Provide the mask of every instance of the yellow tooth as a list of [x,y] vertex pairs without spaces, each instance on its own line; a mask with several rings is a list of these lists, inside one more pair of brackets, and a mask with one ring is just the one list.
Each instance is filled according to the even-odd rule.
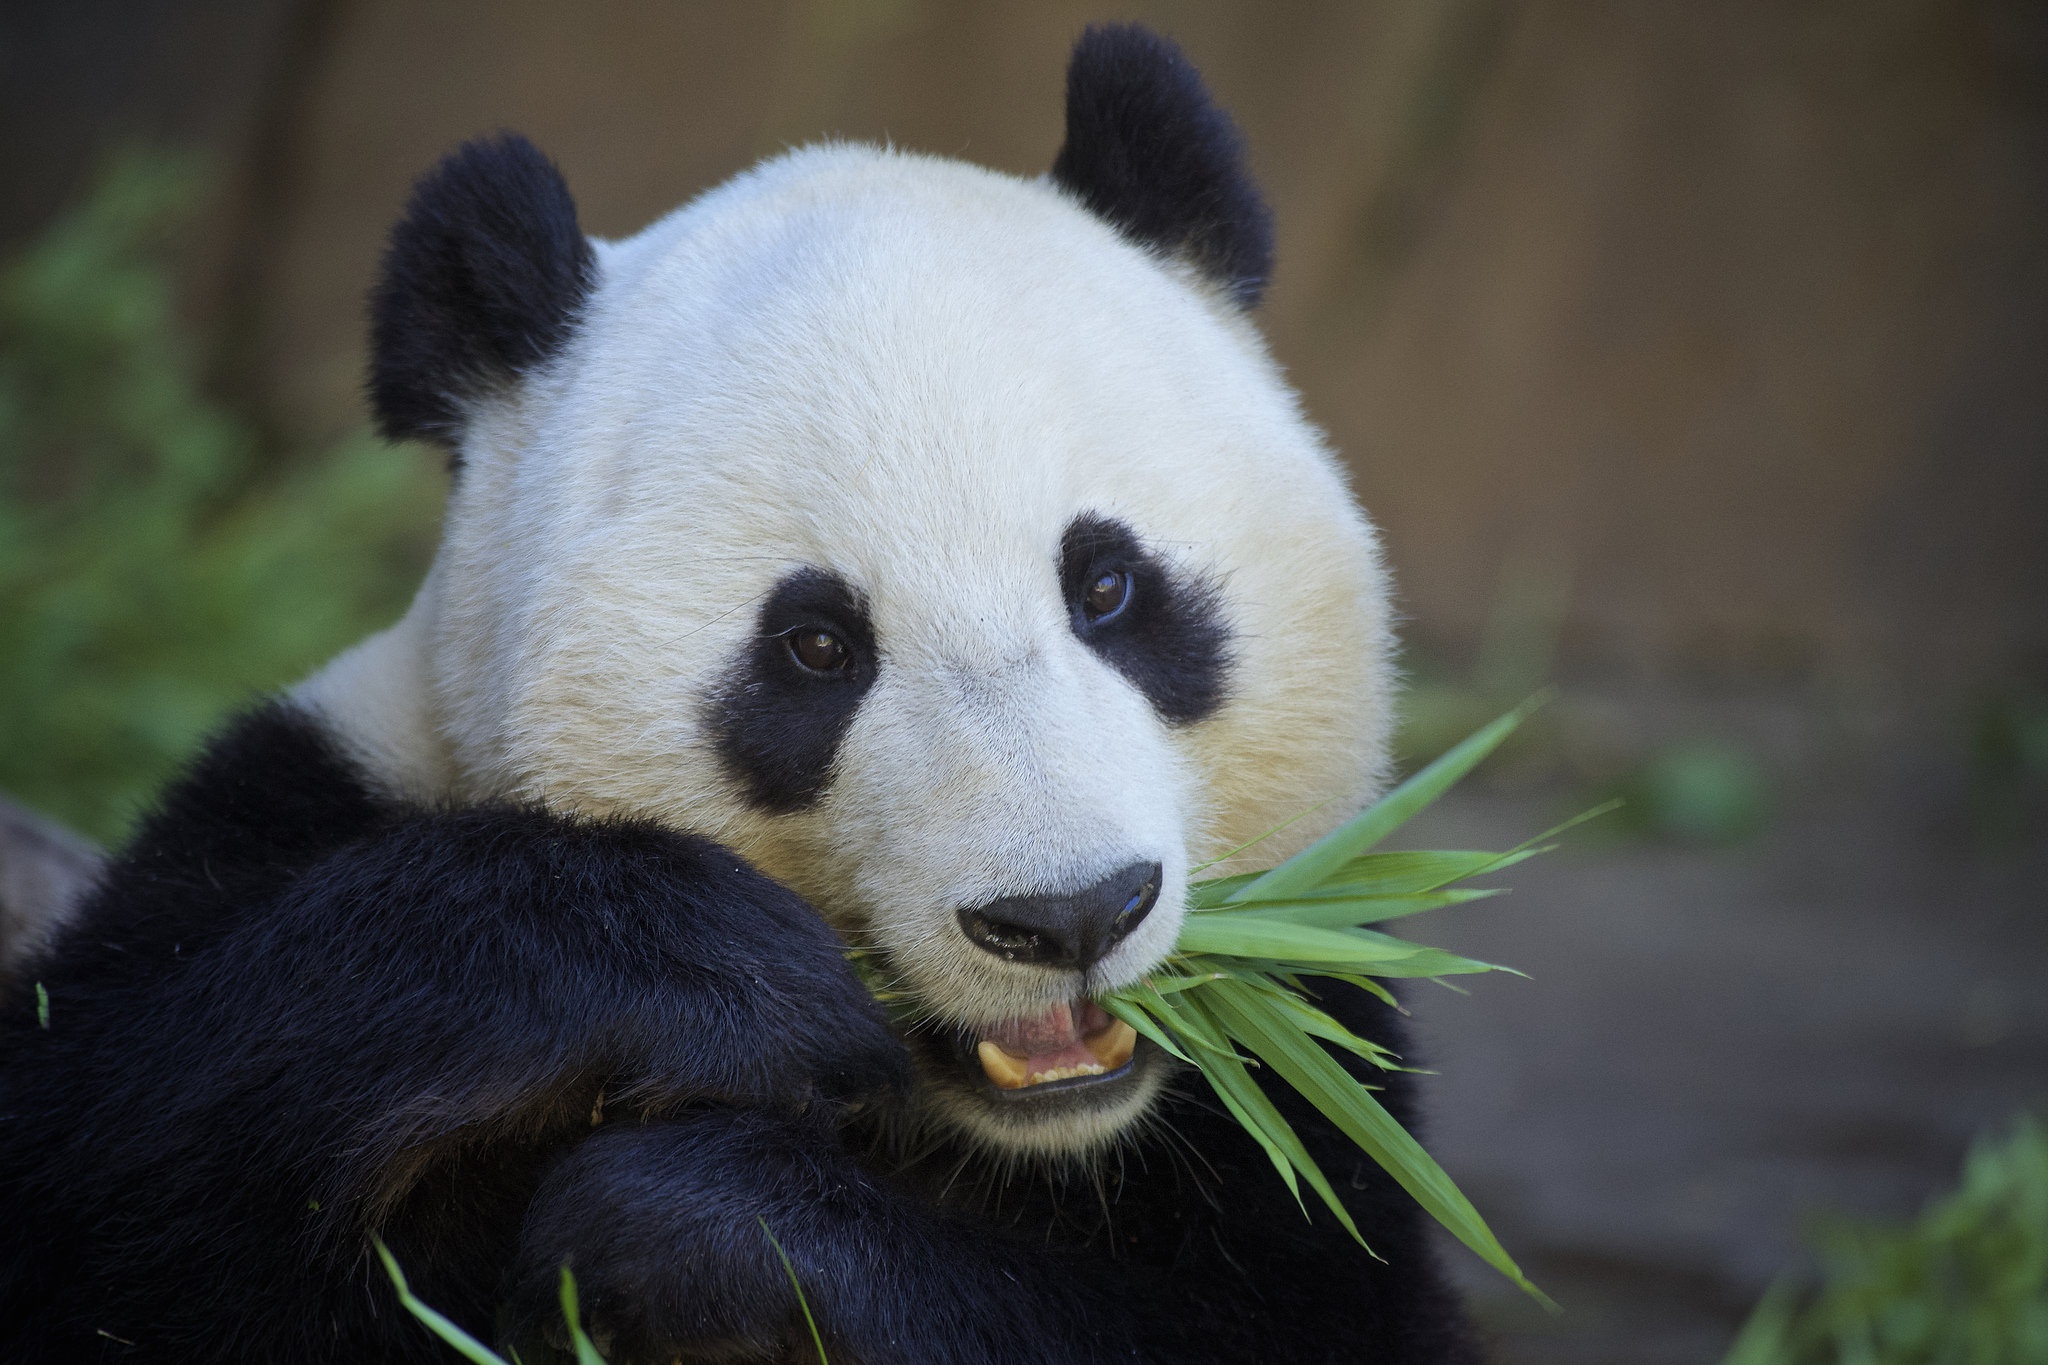
[[1033,1085],[1068,1079],[1085,1075],[1102,1075],[1107,1069],[1095,1063],[1084,1063],[1071,1066],[1058,1067],[1045,1071],[1032,1073],[1029,1083]]
[[1116,1020],[1107,1028],[1085,1041],[1085,1045],[1105,1070],[1113,1071],[1129,1061],[1133,1053],[1137,1036],[1134,1027],[1122,1020]]
[[1014,1057],[992,1042],[983,1041],[978,1044],[977,1054],[986,1074],[998,1087],[1006,1090],[1021,1088],[1030,1083],[1025,1060]]

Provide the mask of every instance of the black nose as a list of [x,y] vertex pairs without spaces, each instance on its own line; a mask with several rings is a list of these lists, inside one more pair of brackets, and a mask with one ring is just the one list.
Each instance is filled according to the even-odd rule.
[[1075,970],[1086,970],[1104,957],[1148,916],[1157,901],[1162,873],[1159,862],[1141,862],[1129,866],[1080,891],[1064,895],[1008,897],[977,907],[963,907],[958,913],[959,922],[970,941],[1005,960]]

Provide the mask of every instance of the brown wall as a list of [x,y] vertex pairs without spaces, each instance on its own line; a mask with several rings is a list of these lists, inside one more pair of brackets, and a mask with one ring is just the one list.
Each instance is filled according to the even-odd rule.
[[[1124,6],[1180,38],[1243,123],[1281,223],[1281,268],[1264,318],[1278,351],[1357,470],[1360,494],[1385,527],[1416,633],[1460,654],[1509,576],[1570,575],[1570,657],[1605,671],[1847,678],[1904,697],[2048,660],[2048,61],[2039,5],[1902,0],[1418,4],[1283,1]],[[1055,151],[1064,49],[1101,6],[1031,0],[746,3],[334,0],[147,5],[157,27],[134,67],[187,73],[103,102],[108,123],[179,128],[221,150],[228,186],[195,260],[198,308],[223,330],[224,382],[267,406],[282,429],[311,435],[360,422],[360,298],[410,178],[461,137],[504,125],[526,131],[562,163],[593,232],[622,234],[776,147],[824,134],[882,139],[1035,174]],[[16,99],[6,113],[24,131],[44,116]],[[60,156],[29,138],[14,158]],[[50,175],[20,184],[48,198]]]

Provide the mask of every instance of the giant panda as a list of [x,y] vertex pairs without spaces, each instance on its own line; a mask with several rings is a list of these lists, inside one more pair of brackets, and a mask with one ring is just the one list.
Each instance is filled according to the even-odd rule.
[[[570,1266],[591,1333],[613,1362],[803,1360],[808,1306],[833,1362],[1465,1362],[1477,1357],[1415,1203],[1284,1087],[1273,1093],[1345,1196],[1373,1251],[1297,1203],[1198,1078],[1093,1003],[1157,965],[1177,938],[1191,876],[1273,826],[1312,810],[1249,856],[1269,863],[1368,801],[1385,780],[1393,685],[1388,582],[1370,526],[1248,317],[1269,274],[1270,226],[1231,125],[1176,47],[1139,27],[1100,27],[1073,52],[1062,150],[1037,180],[874,146],[822,145],[771,159],[622,242],[588,240],[555,167],[512,134],[466,144],[418,182],[372,293],[371,403],[386,435],[442,444],[455,464],[442,547],[407,615],[224,729],[170,790],[36,971],[47,1011],[11,990],[0,1069],[0,1360],[403,1362],[452,1358],[401,1305],[372,1248],[384,1242],[424,1301],[532,1365],[565,1349],[558,1272]],[[1348,990],[1329,1001],[1354,1027],[1399,1049],[1395,1015]],[[886,1015],[847,959],[852,944],[878,963],[899,1011]],[[1411,1122],[1407,1074],[1369,1077]]]

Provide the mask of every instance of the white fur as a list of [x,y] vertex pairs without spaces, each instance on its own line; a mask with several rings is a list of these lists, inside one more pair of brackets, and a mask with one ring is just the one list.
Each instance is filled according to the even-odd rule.
[[[404,622],[343,656],[299,692],[393,791],[442,799],[519,796],[582,812],[629,812],[714,836],[807,896],[850,934],[879,944],[936,1014],[983,1024],[1071,996],[1075,981],[995,959],[963,939],[954,909],[999,896],[1076,888],[1141,858],[1167,869],[1160,909],[1101,966],[1099,985],[1128,983],[1159,962],[1178,933],[1189,869],[1322,802],[1321,810],[1246,858],[1264,866],[1356,809],[1381,783],[1391,706],[1388,591],[1370,527],[1250,324],[1185,270],[1136,249],[1054,189],[959,163],[867,147],[829,146],[794,152],[716,189],[625,242],[599,245],[601,277],[583,328],[549,371],[473,414],[436,567]],[[882,660],[818,807],[786,816],[753,811],[718,763],[704,703],[752,631],[757,604],[779,578],[806,564],[833,570],[867,595]],[[1085,512],[1123,519],[1159,554],[1218,583],[1235,642],[1228,700],[1209,720],[1176,729],[1071,633],[1056,571],[1062,529]]]

